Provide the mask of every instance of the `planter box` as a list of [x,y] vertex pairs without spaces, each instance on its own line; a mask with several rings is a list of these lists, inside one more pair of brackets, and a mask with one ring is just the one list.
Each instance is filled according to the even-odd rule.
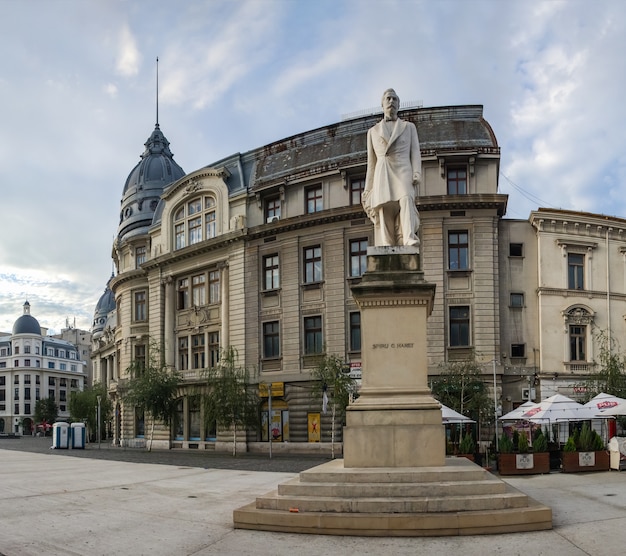
[[456,457],[463,457],[473,462],[475,461],[475,457],[474,454],[457,454]]
[[549,473],[550,469],[550,460],[548,451],[539,453],[517,454],[516,453],[502,454],[498,454],[498,472],[502,475],[542,474]]
[[610,467],[610,458],[608,450],[584,452],[562,452],[561,456],[562,462],[562,472],[568,472],[604,471],[608,471]]

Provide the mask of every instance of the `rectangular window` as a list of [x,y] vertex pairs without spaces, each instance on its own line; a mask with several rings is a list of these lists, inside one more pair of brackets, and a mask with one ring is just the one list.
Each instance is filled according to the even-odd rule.
[[183,222],[175,225],[175,249],[180,249],[184,248],[186,244],[185,241],[185,223]]
[[511,344],[511,358],[524,358],[526,357],[525,348],[525,344]]
[[140,268],[141,265],[146,262],[146,256],[147,252],[145,246],[139,246],[135,248],[135,265],[137,269]]
[[263,285],[264,290],[271,290],[280,288],[279,265],[279,258],[278,254],[274,254],[263,257],[263,268],[264,272]]
[[585,347],[586,341],[586,326],[576,325],[570,325],[569,329],[570,349],[570,361],[586,361],[586,351]]
[[41,388],[37,387],[35,389],[35,400],[38,401],[40,400],[40,389]]
[[49,389],[48,394],[48,398],[54,401],[55,399],[55,390]]
[[362,199],[362,194],[364,190],[365,186],[365,180],[362,176],[361,178],[354,178],[350,180],[350,205],[361,205]]
[[14,391],[14,400],[19,400],[19,388],[15,388]]
[[67,370],[67,366],[66,363],[60,363],[59,365],[59,369],[63,371]]
[[189,282],[188,278],[178,280],[178,309],[183,310],[189,308]]
[[322,318],[321,316],[304,317],[304,337],[305,341],[304,350],[305,354],[319,354],[323,352]]
[[322,251],[320,245],[304,248],[304,283],[311,283],[320,282],[322,279]]
[[509,246],[509,256],[512,257],[522,257],[523,255],[523,244],[521,243],[510,243]]
[[[14,412],[15,414],[19,414],[19,403],[15,403],[17,404],[14,404]],[[18,427],[18,426],[16,423],[16,432]]]
[[59,401],[61,402],[65,402],[67,401],[66,394],[66,390],[60,390],[59,395]]
[[14,350],[14,354],[16,355],[20,354],[20,348],[19,346],[15,346]]
[[30,345],[25,345],[24,349],[24,353],[26,354],[30,354],[31,352]]
[[220,303],[220,270],[209,271],[209,303],[211,304]]
[[510,296],[510,307],[513,308],[523,308],[524,306],[524,294],[522,293],[511,293]]
[[467,194],[467,171],[466,167],[452,167],[447,170],[447,187],[449,195],[463,195]]
[[219,332],[210,332],[209,335],[209,346],[208,344],[209,352],[209,363],[210,367],[214,367],[218,364],[220,357],[220,347]]
[[180,337],[178,340],[178,352],[179,366],[179,370],[186,370],[189,368],[188,361],[189,361],[188,356],[188,337]]
[[449,307],[449,325],[450,347],[466,347],[470,345],[470,328],[469,307],[465,306]]
[[351,312],[349,316],[350,334],[350,351],[357,352],[361,351],[361,317],[360,312]]
[[29,374],[25,374],[24,377],[24,384],[31,384],[31,375]]
[[360,277],[366,270],[368,239],[358,239],[350,241],[350,277]]
[[54,369],[55,367],[55,362],[48,362],[48,368],[50,369]]
[[20,375],[15,375],[14,378],[14,384],[19,385],[20,383]]
[[206,239],[211,239],[216,237],[216,215],[215,211],[210,211],[205,215],[206,235]]
[[469,267],[468,254],[469,250],[468,237],[468,231],[448,231],[448,244],[449,266],[449,270],[467,270]]
[[206,305],[206,286],[205,288],[206,279],[205,275],[201,274],[192,277],[192,302],[193,306],[198,307]]
[[584,289],[584,255],[580,254],[570,253],[568,256],[568,289],[580,290]]
[[204,369],[206,360],[205,359],[205,334],[197,334],[192,336],[192,368],[197,369]]
[[202,221],[201,216],[197,216],[197,217],[189,219],[188,224],[188,229],[189,245],[193,245],[202,241]]
[[25,409],[25,414],[30,415],[31,413],[31,404],[29,403],[25,403],[24,407]]
[[55,386],[55,378],[50,376],[48,382],[49,386]]
[[29,359],[25,359],[24,362],[24,366],[29,367],[31,366],[31,360]]
[[265,214],[266,222],[270,223],[276,219],[280,219],[281,213],[281,203],[279,197],[273,197],[265,200]]
[[25,387],[24,392],[24,399],[28,401],[32,400],[31,399],[31,391],[30,387]]
[[[136,363],[141,369],[145,369],[146,361],[146,345],[142,344],[134,345],[134,359]],[[65,386],[65,384],[61,384],[61,386]]]
[[146,321],[146,291],[138,291],[134,293],[134,313],[135,321]]
[[263,323],[263,354],[264,358],[274,358],[280,356],[280,345],[279,322],[277,321]]
[[322,187],[321,185],[316,185],[316,186],[305,189],[306,201],[306,213],[310,214],[313,213],[319,212],[323,210]]

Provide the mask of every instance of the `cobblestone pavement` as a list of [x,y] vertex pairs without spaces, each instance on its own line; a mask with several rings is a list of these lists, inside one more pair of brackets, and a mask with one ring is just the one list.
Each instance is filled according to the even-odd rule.
[[136,448],[119,448],[108,443],[94,444],[87,444],[85,449],[52,449],[52,437],[41,437],[24,436],[16,438],[0,437],[0,450],[10,450],[106,460],[134,463],[147,463],[209,469],[221,469],[297,473],[328,461],[330,457],[283,454],[276,454],[270,459],[268,455],[243,453],[233,457],[231,453],[217,453],[205,450],[198,451],[185,449],[161,450],[151,450]]

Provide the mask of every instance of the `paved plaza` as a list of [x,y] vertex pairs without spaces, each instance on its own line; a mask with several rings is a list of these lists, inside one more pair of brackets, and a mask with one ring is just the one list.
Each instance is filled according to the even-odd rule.
[[612,556],[623,553],[626,542],[626,474],[618,471],[574,474],[553,473],[541,476],[505,477],[510,484],[553,509],[553,531],[487,536],[429,538],[386,538],[336,537],[259,532],[233,529],[232,511],[271,490],[300,471],[326,461],[321,458],[282,455],[273,457],[246,454],[236,457],[205,452],[133,450],[90,445],[84,450],[52,450],[50,438],[0,439],[0,556],[48,555],[118,555],[147,556],[210,555],[301,556],[340,555],[489,555]]

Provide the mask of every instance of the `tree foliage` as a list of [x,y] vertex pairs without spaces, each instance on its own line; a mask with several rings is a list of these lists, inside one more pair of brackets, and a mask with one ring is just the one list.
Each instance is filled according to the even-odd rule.
[[431,385],[433,396],[443,404],[477,422],[484,424],[492,423],[494,418],[493,400],[490,396],[487,385],[483,377],[483,370],[480,364],[473,355],[466,360],[447,363],[444,367],[442,373],[433,379]]
[[238,430],[249,428],[259,428],[259,405],[257,391],[250,385],[250,374],[248,369],[238,364],[238,351],[231,346],[221,351],[218,365],[205,371],[205,389],[202,396],[204,411],[205,426],[210,427],[215,422],[219,428],[232,429],[233,435],[233,456],[236,456],[236,436]]
[[69,409],[71,419],[76,422],[85,422],[92,435],[97,434],[97,416],[98,396],[100,396],[100,429],[101,433],[106,430],[105,424],[111,416],[113,409],[113,405],[107,394],[106,386],[98,383],[89,388],[72,393],[69,402]]
[[160,421],[169,427],[175,413],[179,388],[182,380],[181,375],[174,369],[167,368],[164,363],[162,350],[154,341],[150,343],[147,361],[132,360],[127,370],[131,378],[123,392],[122,397],[124,403],[144,411],[150,415],[152,419],[149,450],[151,450],[154,433],[155,421]]
[[[331,455],[334,460],[334,444],[336,424],[343,423],[345,412],[351,398],[356,392],[356,381],[346,372],[346,366],[344,360],[338,356],[334,355],[329,355],[322,359],[312,373],[315,380],[313,392],[316,397],[322,399],[322,405],[323,413],[327,405],[330,404],[331,414]],[[327,402],[324,401],[325,394]]]
[[55,422],[58,416],[58,407],[52,398],[42,398],[36,402],[34,410],[34,416],[36,423],[44,423],[51,424]]
[[606,393],[619,397],[626,398],[626,357],[620,350],[617,341],[608,335],[606,331],[598,330],[595,335],[597,344],[599,348],[597,370],[591,373],[586,381],[582,384],[584,393],[582,401],[584,402],[588,401],[600,393]]

